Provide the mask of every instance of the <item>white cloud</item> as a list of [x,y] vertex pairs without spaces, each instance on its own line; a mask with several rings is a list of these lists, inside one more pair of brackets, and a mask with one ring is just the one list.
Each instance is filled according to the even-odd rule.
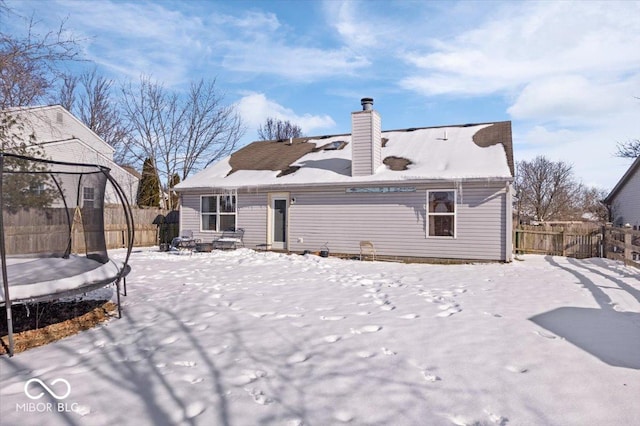
[[620,111],[638,109],[640,103],[630,95],[634,89],[640,92],[640,72],[635,77],[612,83],[594,81],[579,75],[563,75],[537,80],[530,83],[521,91],[508,111],[511,116],[517,119],[552,119],[560,123],[570,123],[575,124],[579,122],[587,124],[600,121],[607,114],[612,111]]
[[229,53],[225,54],[222,65],[230,70],[238,72],[270,74],[297,81],[308,81],[342,75],[356,75],[357,70],[369,65],[369,61],[365,57],[355,54],[347,49],[328,50],[308,47],[300,47],[278,43],[234,41],[227,43]]
[[400,81],[403,87],[425,94],[483,95],[499,92],[508,93],[534,81],[564,74],[579,74],[594,79],[604,75],[616,75],[623,79],[626,73],[635,73],[640,67],[640,28],[636,17],[640,15],[640,3],[634,2],[537,2],[519,3],[499,7],[495,12],[492,19],[460,34],[451,41],[433,39],[429,50],[414,50],[404,54],[402,59],[416,67],[416,72]]
[[370,3],[361,3],[354,1],[328,1],[323,4],[330,25],[335,28],[345,44],[358,48],[366,48],[375,46],[380,42],[380,38],[385,30],[379,23],[376,16],[366,12],[372,10]]
[[305,134],[311,135],[318,131],[333,128],[336,124],[330,116],[326,115],[297,114],[292,110],[281,105],[274,101],[269,99],[262,93],[248,93],[236,103],[238,111],[242,117],[245,124],[250,130],[254,130],[264,123],[267,118],[271,117],[290,122],[299,125]]
[[529,160],[539,155],[543,155],[554,161],[564,161],[573,165],[575,176],[586,184],[592,186],[598,186],[611,189],[631,163],[631,160],[618,158],[613,155],[616,150],[616,144],[630,139],[632,135],[637,134],[637,118],[640,111],[640,101],[636,108],[620,112],[617,116],[604,121],[595,126],[589,126],[570,128],[539,124],[529,128],[522,126],[514,129],[515,160]]

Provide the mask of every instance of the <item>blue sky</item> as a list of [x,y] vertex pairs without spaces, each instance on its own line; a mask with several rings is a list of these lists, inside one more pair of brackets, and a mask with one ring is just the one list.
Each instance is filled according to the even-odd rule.
[[[640,2],[552,1],[537,2],[443,1],[131,1],[5,0],[8,6],[24,16],[35,15],[42,30],[55,28],[66,17],[66,29],[83,40],[84,54],[102,74],[120,82],[147,74],[176,90],[184,90],[192,80],[215,78],[227,102],[236,104],[248,128],[244,143],[255,139],[257,126],[270,116],[297,122],[308,136],[350,132],[350,112],[359,110],[361,97],[373,97],[385,130],[404,128],[508,120],[513,122],[515,160],[525,160],[541,155],[573,164],[576,177],[584,183],[611,189],[632,162],[614,157],[616,142],[640,138]],[[0,23],[17,31],[25,24],[19,18]]]

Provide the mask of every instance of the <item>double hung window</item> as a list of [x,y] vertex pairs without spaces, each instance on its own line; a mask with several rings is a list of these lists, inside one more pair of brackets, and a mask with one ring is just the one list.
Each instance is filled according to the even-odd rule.
[[83,207],[88,208],[92,208],[94,207],[95,195],[95,189],[92,187],[83,187]]
[[230,195],[220,194],[222,195],[201,196],[201,231],[221,231],[236,227],[237,208],[235,195]]
[[454,238],[456,229],[456,193],[452,190],[433,190],[427,192],[427,237],[445,237]]

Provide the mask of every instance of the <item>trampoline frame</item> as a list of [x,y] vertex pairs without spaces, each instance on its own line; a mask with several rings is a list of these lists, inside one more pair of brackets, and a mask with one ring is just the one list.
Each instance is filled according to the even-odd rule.
[[[124,261],[115,276],[78,286],[72,289],[31,297],[12,300],[10,296],[10,288],[7,268],[4,221],[4,197],[0,196],[0,246],[1,270],[4,292],[4,301],[0,301],[0,304],[5,304],[9,344],[8,353],[11,358],[14,352],[12,304],[19,303],[26,303],[55,300],[64,297],[88,292],[115,283],[117,298],[118,318],[122,318],[121,299],[121,282],[122,284],[122,295],[127,296],[126,277],[131,270],[129,260],[132,250],[135,236],[132,210],[124,191],[120,185],[110,174],[110,168],[101,165],[85,163],[64,162],[31,157],[8,153],[0,152],[0,195],[3,194],[3,188],[4,162],[6,157],[29,161],[37,163],[62,166],[94,168],[96,173],[104,174],[107,182],[111,184],[120,202],[124,212],[127,230],[127,251]],[[89,173],[80,173],[45,171],[23,173],[33,173],[50,174],[60,195],[66,211],[68,230],[68,243],[63,258],[68,258],[72,248],[72,241],[73,219],[70,213],[63,190],[57,180],[53,177],[53,173],[70,174],[79,174],[83,175]],[[80,185],[77,195],[79,199]],[[107,262],[109,260],[107,249]],[[102,218],[104,224],[104,212]],[[103,193],[103,202],[105,194]]]

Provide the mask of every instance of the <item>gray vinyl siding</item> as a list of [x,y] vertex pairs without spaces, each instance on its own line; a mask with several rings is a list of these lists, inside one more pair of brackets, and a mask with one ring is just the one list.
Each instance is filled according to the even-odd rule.
[[[267,226],[267,207],[268,199],[266,193],[259,194],[253,193],[239,193],[237,199],[237,206],[238,210],[236,220],[236,227],[245,229],[245,233],[244,240],[246,247],[254,248],[260,244],[266,244]],[[201,195],[212,195],[214,192],[200,193],[183,193],[181,197],[180,218],[180,226],[181,230],[193,230],[194,238],[198,238],[203,242],[211,242],[216,238],[220,236],[221,232],[207,231],[201,231],[200,208],[200,203]]]
[[[290,189],[291,197],[297,200],[289,207],[288,238],[290,251],[300,252],[306,250],[319,251],[327,244],[332,253],[359,254],[359,242],[366,239],[373,242],[379,255],[434,258],[493,260],[509,260],[507,206],[507,191],[504,183],[487,183],[462,184],[461,190],[451,183],[417,186],[415,192],[390,193],[347,193],[344,187],[330,187],[322,189]],[[426,238],[426,193],[427,189],[438,190],[458,190],[458,203],[456,207],[456,238]],[[237,226],[245,229],[245,246],[251,248],[266,243],[268,191],[244,193],[241,189],[238,193],[238,209]],[[181,228],[193,230],[196,237],[208,242],[219,234],[212,232],[201,232],[199,212],[200,193],[182,193]]]
[[615,225],[624,225],[629,224],[636,227],[640,226],[640,169],[637,167],[635,173],[627,180],[625,184],[617,193],[612,203],[613,217],[613,221]]
[[289,248],[294,251],[319,251],[326,242],[331,252],[359,254],[359,240],[373,241],[379,255],[417,257],[492,260],[505,260],[506,238],[505,187],[463,186],[462,203],[457,205],[456,238],[426,238],[426,189],[455,189],[449,184],[439,186],[421,187],[411,193],[345,193],[344,189],[337,191],[295,193],[296,204],[290,207]]

